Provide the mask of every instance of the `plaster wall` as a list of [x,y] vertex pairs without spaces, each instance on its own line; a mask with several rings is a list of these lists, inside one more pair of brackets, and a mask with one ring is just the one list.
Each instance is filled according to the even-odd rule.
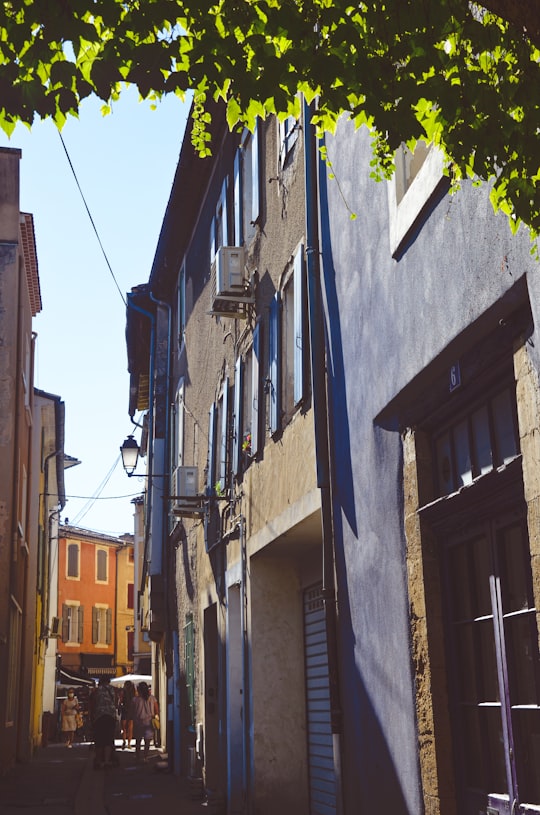
[[[333,438],[336,468],[335,514],[338,531],[337,561],[345,732],[345,799],[363,810],[413,814],[422,811],[410,639],[403,518],[402,442],[391,415],[380,421],[380,414],[427,366],[450,365],[459,354],[459,338],[526,274],[533,317],[538,308],[538,276],[526,234],[512,237],[505,219],[492,213],[486,189],[465,185],[457,195],[447,196],[441,187],[397,258],[391,257],[387,187],[369,180],[370,142],[366,132],[355,132],[351,124],[342,121],[335,138],[327,137],[328,155],[338,182],[327,181],[329,220],[323,224],[323,256],[332,363]],[[536,334],[531,351],[538,365]],[[358,216],[352,222],[345,202]],[[422,384],[429,390],[429,376]]]
[[288,815],[308,815],[307,779],[307,753],[301,747],[306,745],[305,683],[303,661],[298,656],[303,653],[302,597],[300,584],[294,563],[285,559],[277,560],[260,555],[251,560],[250,574],[251,644],[259,650],[258,658],[252,660],[253,747],[255,772],[254,779],[254,811],[261,815],[273,815],[278,812]]
[[[309,397],[303,407],[274,439],[268,433],[267,395],[261,394],[260,455],[249,463],[236,487],[236,499],[224,521],[223,532],[228,530],[228,518],[242,516],[246,518],[245,539],[248,556],[258,553],[249,563],[243,576],[241,542],[235,536],[208,554],[202,520],[185,518],[179,526],[169,525],[175,548],[176,608],[182,655],[182,630],[187,614],[194,613],[197,644],[195,649],[196,717],[200,722],[205,709],[203,623],[207,609],[217,603],[217,653],[207,657],[226,666],[224,650],[227,640],[227,590],[241,582],[248,595],[246,623],[250,640],[250,668],[253,672],[253,705],[250,722],[252,745],[248,747],[254,775],[251,780],[256,812],[307,812],[307,785],[303,663],[299,656],[303,650],[302,605],[300,583],[301,563],[309,561],[318,541],[311,538],[312,523],[318,531],[320,502],[316,482],[313,420]],[[219,398],[225,380],[233,385],[235,359],[250,348],[255,318],[259,321],[261,336],[260,376],[263,383],[268,374],[268,331],[270,302],[291,268],[292,259],[304,236],[304,185],[301,129],[295,152],[285,168],[279,171],[276,121],[271,119],[260,124],[261,216],[248,248],[248,268],[257,274],[256,309],[248,321],[210,315],[210,227],[225,174],[232,174],[235,140],[229,136],[215,154],[215,166],[207,188],[199,192],[197,225],[177,266],[186,263],[186,328],[174,356],[173,383],[183,381],[185,389],[183,464],[199,466],[199,492],[205,492],[208,440],[208,413],[211,403]],[[226,733],[226,702],[221,696],[216,701],[221,707],[221,733]],[[287,541],[308,541],[304,550],[287,552]],[[266,556],[278,541],[283,550],[278,561]],[[236,773],[241,757],[237,756],[229,770]],[[207,744],[207,749],[215,752],[216,745]],[[304,569],[311,574],[314,569],[308,564]],[[222,742],[222,765],[226,760]],[[213,777],[210,783],[225,783]],[[315,571],[318,578],[320,556]]]

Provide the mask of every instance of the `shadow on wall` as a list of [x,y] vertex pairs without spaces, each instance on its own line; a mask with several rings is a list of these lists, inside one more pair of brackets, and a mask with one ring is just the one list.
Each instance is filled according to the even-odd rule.
[[354,493],[349,424],[347,408],[340,313],[335,281],[335,273],[330,236],[326,168],[321,160],[320,189],[322,276],[323,298],[325,302],[325,325],[328,356],[329,390],[329,406],[332,452],[333,461],[340,464],[333,467],[334,493],[334,505],[339,504],[355,537],[358,533]]
[[[342,715],[344,724],[343,741],[343,795],[346,811],[365,813],[375,812],[396,815],[416,815],[413,803],[410,808],[405,795],[385,734],[355,658],[355,636],[352,620],[343,547],[336,547],[336,568],[340,599],[339,613],[340,625],[340,683],[343,706]],[[335,541],[343,541],[342,516],[337,512],[335,526]],[[409,746],[404,741],[403,750]],[[414,785],[414,779],[409,779],[410,783]]]

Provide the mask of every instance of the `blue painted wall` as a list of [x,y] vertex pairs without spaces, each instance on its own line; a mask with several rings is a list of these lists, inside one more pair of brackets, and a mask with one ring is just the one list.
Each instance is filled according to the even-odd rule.
[[[526,276],[534,323],[539,304],[538,263],[532,258],[527,233],[512,237],[505,217],[493,215],[486,189],[467,184],[453,197],[442,190],[398,261],[391,257],[387,184],[370,180],[370,143],[367,131],[356,132],[350,123],[342,122],[335,136],[326,140],[335,180],[325,181],[321,172],[322,242],[327,318],[330,341],[335,479],[335,514],[340,625],[341,675],[344,716],[344,785],[346,813],[422,813],[420,784],[403,521],[402,448],[400,435],[390,413],[383,423],[378,418],[392,400],[466,330]],[[533,336],[533,357],[537,366],[537,337]],[[351,221],[349,209],[358,217]]]

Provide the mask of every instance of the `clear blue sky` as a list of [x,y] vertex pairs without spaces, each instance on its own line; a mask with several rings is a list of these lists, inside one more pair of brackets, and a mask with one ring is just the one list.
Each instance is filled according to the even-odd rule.
[[[66,406],[65,452],[83,463],[66,471],[67,503],[61,518],[86,528],[116,535],[133,531],[132,497],[140,493],[145,483],[139,478],[127,478],[119,460],[119,447],[126,436],[134,430],[128,415],[129,382],[125,341],[125,307],[101,250],[54,124],[49,121],[35,123],[31,132],[19,125],[10,139],[0,134],[0,145],[21,148],[21,211],[33,213],[43,309],[33,322],[38,335],[35,380],[36,387],[61,396]],[[130,89],[113,108],[113,113],[103,118],[99,99],[85,100],[78,120],[70,119],[61,133],[116,280],[123,294],[148,279],[180,150],[189,106],[176,98],[166,98],[154,111]],[[91,504],[86,499],[95,496],[112,469],[112,474],[98,499]]]

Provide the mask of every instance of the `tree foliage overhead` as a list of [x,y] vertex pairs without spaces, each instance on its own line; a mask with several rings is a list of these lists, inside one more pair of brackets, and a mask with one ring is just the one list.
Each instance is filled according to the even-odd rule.
[[473,177],[492,181],[491,196],[494,207],[505,211],[514,230],[522,220],[535,236],[540,234],[540,0],[485,0],[485,5],[460,0],[217,0],[6,0],[0,13],[0,126],[9,134],[19,120],[31,125],[35,117],[53,117],[60,127],[68,115],[77,113],[81,100],[93,93],[110,105],[126,82],[137,86],[142,97],[157,100],[162,94],[194,91],[197,145],[203,155],[209,148],[207,102],[220,97],[226,102],[229,126],[253,125],[256,116],[296,112],[298,90],[310,101],[317,97],[319,129],[333,130],[340,115],[347,111],[358,125],[367,124],[374,133],[375,172],[386,174],[391,170],[393,153],[402,141],[413,147],[418,138],[436,142],[449,157],[454,178]]

